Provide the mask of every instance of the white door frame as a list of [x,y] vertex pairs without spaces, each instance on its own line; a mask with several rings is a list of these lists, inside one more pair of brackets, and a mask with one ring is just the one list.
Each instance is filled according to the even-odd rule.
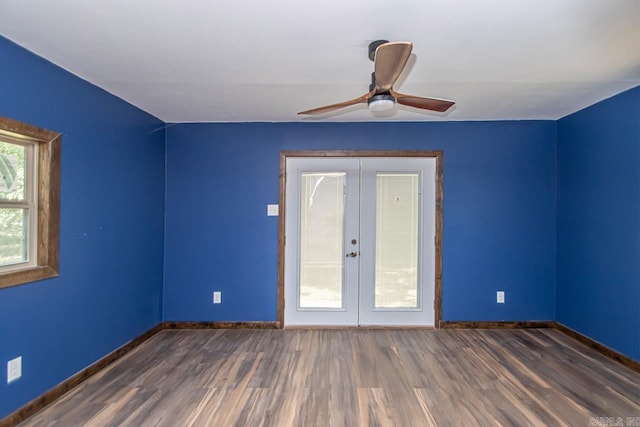
[[442,299],[442,236],[443,220],[442,216],[443,196],[443,151],[370,151],[348,150],[338,150],[336,151],[281,151],[280,156],[279,185],[279,209],[280,213],[279,220],[278,245],[278,324],[280,328],[285,327],[284,318],[285,291],[284,286],[285,256],[286,183],[286,160],[291,157],[324,158],[342,158],[355,157],[359,158],[392,157],[430,157],[436,159],[435,223],[435,237],[434,268],[435,272],[434,295],[434,327],[439,328],[441,323]]
[[359,324],[363,326],[434,326],[434,291],[435,283],[434,258],[435,244],[435,183],[436,159],[427,157],[362,158],[361,201],[362,212],[376,213],[377,199],[376,195],[377,183],[376,177],[378,172],[411,173],[418,175],[418,219],[417,280],[417,306],[413,308],[375,308],[376,256],[376,215],[361,215],[360,220],[361,233],[360,238],[360,250],[363,255],[360,258],[360,275]]
[[[345,174],[344,191],[344,240],[359,239],[358,229],[360,214],[359,210],[360,206],[360,159],[352,158],[331,159],[331,166],[327,165],[327,158],[290,158],[287,166],[290,178],[286,183],[288,188],[287,193],[299,196],[286,200],[285,209],[289,214],[285,225],[286,233],[295,244],[285,244],[285,259],[290,260],[294,259],[299,260],[300,254],[300,220],[299,199],[301,182],[300,177],[302,172],[341,172]],[[291,283],[296,282],[295,286],[285,285],[285,299],[288,303],[285,309],[287,321],[292,325],[337,326],[335,325],[358,326],[358,286],[347,286],[359,283],[359,259],[346,257],[342,259],[343,264],[342,291],[342,308],[306,309],[299,308],[299,290],[300,266],[299,261],[285,265],[285,275]]]

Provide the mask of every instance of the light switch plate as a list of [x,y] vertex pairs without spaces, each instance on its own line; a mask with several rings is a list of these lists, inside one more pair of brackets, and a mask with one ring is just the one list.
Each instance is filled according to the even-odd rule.
[[18,379],[22,376],[22,358],[21,356],[11,360],[7,364],[7,384],[11,383]]
[[275,204],[268,204],[267,207],[267,216],[278,216],[279,214],[279,205]]

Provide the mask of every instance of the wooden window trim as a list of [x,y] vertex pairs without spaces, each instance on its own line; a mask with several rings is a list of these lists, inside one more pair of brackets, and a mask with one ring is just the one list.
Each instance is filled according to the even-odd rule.
[[0,274],[0,288],[4,288],[59,276],[59,233],[60,211],[60,175],[61,153],[61,134],[56,132],[31,125],[15,120],[0,116],[0,135],[36,144],[38,152],[38,167],[37,190],[38,209],[37,214],[37,248],[36,252],[37,265],[23,269]]

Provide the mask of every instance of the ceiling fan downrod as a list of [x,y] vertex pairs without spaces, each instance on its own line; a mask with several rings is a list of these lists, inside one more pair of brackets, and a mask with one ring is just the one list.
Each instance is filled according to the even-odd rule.
[[372,42],[371,42],[368,47],[368,58],[373,62],[375,62],[375,56],[376,50],[380,45],[390,42],[387,40],[376,40]]

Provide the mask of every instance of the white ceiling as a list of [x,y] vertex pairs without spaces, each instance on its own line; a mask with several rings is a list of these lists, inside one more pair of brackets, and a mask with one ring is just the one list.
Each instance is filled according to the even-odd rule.
[[[391,121],[556,119],[640,84],[640,0],[331,0],[317,1],[295,0],[100,0],[1,0],[0,5],[0,34],[167,122],[286,121]],[[412,41],[415,46],[407,67],[394,88],[403,93],[456,100],[456,107],[444,115],[398,106],[386,117],[374,117],[363,104],[312,119],[299,117],[295,112],[355,98],[367,92],[373,65],[367,57],[367,43],[380,38],[395,41]]]

